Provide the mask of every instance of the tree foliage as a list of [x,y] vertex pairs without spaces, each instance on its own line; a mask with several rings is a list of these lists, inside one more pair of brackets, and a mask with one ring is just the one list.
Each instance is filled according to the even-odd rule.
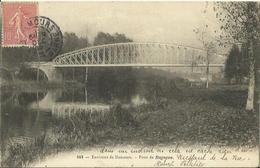
[[[0,39],[2,39],[2,27],[1,25],[0,28]],[[2,25],[2,16],[0,16],[0,24]],[[2,44],[3,43],[0,43],[0,47]]]
[[62,53],[64,53],[78,49],[79,49],[90,46],[89,40],[88,40],[87,36],[85,37],[78,37],[75,33],[71,32],[65,32],[63,36],[63,44]]
[[[213,8],[216,14],[216,19],[217,17],[221,24],[222,35],[221,33],[219,41],[222,45],[228,44],[232,44],[236,43],[240,45],[242,44],[242,49],[248,53],[245,54],[248,60],[251,59],[252,62],[255,62],[255,68],[258,69],[260,68],[260,58],[259,54],[260,38],[260,2],[245,2],[237,1],[235,2],[216,2]],[[251,46],[253,51],[247,51]],[[253,52],[252,54],[247,52]],[[252,56],[253,59],[250,58]],[[246,67],[249,68],[249,66]]]
[[234,42],[247,42],[247,40],[259,41],[260,33],[259,28],[260,30],[259,19],[259,11],[257,2],[241,2],[235,1],[237,2],[216,2],[214,8],[213,8],[216,12],[216,16],[222,24],[221,27],[222,31],[223,29],[223,34],[221,35],[222,39],[228,39],[233,41]]
[[3,47],[2,50],[2,59],[3,65],[4,65],[9,68],[13,70],[18,70],[23,62],[32,61],[37,61],[37,53],[35,49],[26,47],[19,47],[14,48],[8,47]]
[[93,45],[97,45],[108,44],[118,43],[133,42],[133,40],[125,36],[125,34],[116,33],[112,35],[108,33],[101,32],[100,31],[94,39]]
[[241,43],[246,45],[247,49],[247,54],[249,62],[249,78],[248,93],[248,97],[246,107],[246,109],[250,111],[254,110],[254,98],[256,75],[257,71],[256,71],[259,67],[259,54],[258,50],[260,42],[260,3],[251,1],[249,2],[216,2],[214,8],[216,12],[216,16],[222,24],[221,29],[223,30],[223,34],[221,36],[220,40],[226,42],[225,39],[231,40],[234,43]]
[[233,45],[232,49],[230,51],[226,61],[225,68],[225,76],[229,81],[230,84],[231,80],[231,79],[235,78],[236,79],[236,83],[241,83],[243,78],[246,77],[248,77],[248,61],[245,56],[246,54],[246,50],[244,49],[241,50],[243,51],[240,51],[237,45]]

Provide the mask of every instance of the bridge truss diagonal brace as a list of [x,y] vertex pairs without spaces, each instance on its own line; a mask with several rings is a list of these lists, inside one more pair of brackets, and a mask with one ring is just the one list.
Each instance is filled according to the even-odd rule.
[[78,50],[61,55],[57,56],[53,61],[54,67],[79,66],[83,66],[87,67],[94,66],[140,66],[175,67],[179,67],[196,66],[206,64],[205,51],[200,49],[189,47],[173,44],[147,43],[117,43],[115,44],[110,44],[98,46],[90,47]]

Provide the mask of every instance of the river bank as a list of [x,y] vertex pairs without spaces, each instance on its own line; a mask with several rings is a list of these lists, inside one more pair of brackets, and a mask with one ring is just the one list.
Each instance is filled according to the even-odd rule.
[[35,81],[27,81],[19,80],[16,80],[12,81],[6,81],[2,83],[1,82],[0,89],[3,90],[20,90],[24,91],[31,90],[31,91],[36,90],[56,89],[57,88],[69,88],[73,87],[77,88],[79,87],[83,87],[86,85],[83,83],[81,83],[77,81],[56,82],[42,81],[39,82]]
[[148,90],[143,90],[143,95],[147,95],[145,103],[136,106],[130,105],[126,107],[121,103],[117,101],[112,102],[109,112],[99,111],[92,113],[85,110],[79,109],[72,114],[60,117],[51,115],[51,127],[46,130],[39,135],[29,139],[16,140],[10,141],[10,139],[4,142],[8,144],[4,150],[3,165],[8,166],[27,166],[50,155],[97,145],[103,145],[112,146],[120,144],[123,145],[138,144],[142,146],[152,146],[161,144],[168,145],[175,143],[179,143],[183,145],[202,144],[210,144],[233,147],[245,145],[255,147],[258,143],[258,127],[257,123],[258,113],[249,113],[244,110],[247,92],[246,88],[238,86],[213,86],[209,89],[197,88],[179,88],[174,85],[168,80],[159,80],[164,85],[159,85],[150,81]]

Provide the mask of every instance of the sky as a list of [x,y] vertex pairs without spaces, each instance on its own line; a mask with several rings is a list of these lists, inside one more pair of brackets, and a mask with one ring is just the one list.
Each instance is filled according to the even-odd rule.
[[214,15],[214,13],[208,6],[206,14],[204,11],[206,6],[206,2],[39,2],[39,15],[48,17],[54,21],[60,28],[64,32],[74,32],[79,36],[87,36],[91,42],[97,33],[101,31],[113,34],[117,32],[127,34],[125,35],[138,42],[150,42],[175,43],[197,47],[201,47],[201,45],[192,29],[201,27],[208,23],[210,30],[214,30],[218,28],[218,24]]

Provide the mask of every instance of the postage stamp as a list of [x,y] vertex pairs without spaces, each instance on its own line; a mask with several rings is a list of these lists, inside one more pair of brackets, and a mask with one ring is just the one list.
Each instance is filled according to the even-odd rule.
[[33,46],[33,41],[29,40],[29,35],[33,32],[37,32],[37,27],[32,27],[28,26],[27,22],[29,18],[38,16],[38,3],[34,2],[4,2],[3,4],[2,2],[3,15],[2,32],[3,30],[2,45],[5,47],[13,47],[26,46],[30,47]]

